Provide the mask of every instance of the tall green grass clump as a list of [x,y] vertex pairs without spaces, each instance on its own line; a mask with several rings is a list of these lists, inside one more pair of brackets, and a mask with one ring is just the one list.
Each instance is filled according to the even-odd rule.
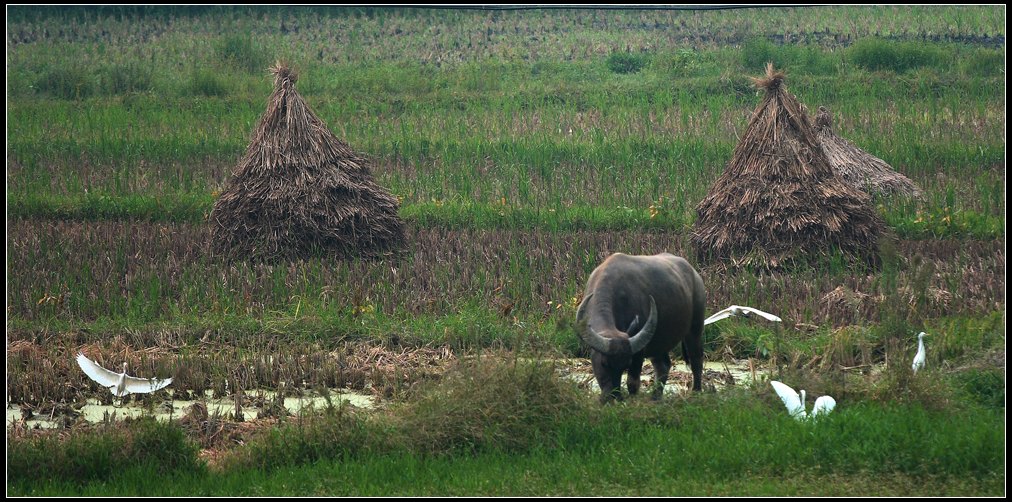
[[25,487],[38,484],[53,483],[83,484],[110,480],[127,471],[145,470],[160,475],[182,472],[198,472],[205,468],[197,456],[198,447],[186,438],[182,429],[176,425],[162,423],[152,419],[142,419],[126,423],[121,427],[110,427],[99,430],[86,429],[72,434],[66,439],[50,434],[17,438],[8,433],[8,458],[7,469],[8,483]]
[[974,51],[969,55],[961,59],[961,65],[966,75],[971,76],[990,77],[999,75],[1003,73],[1005,69],[1005,56],[1000,50],[984,49],[980,49]]
[[248,73],[264,73],[270,63],[270,58],[266,49],[250,35],[234,34],[223,37],[215,46],[215,53],[222,62],[235,67]]
[[858,41],[847,50],[847,55],[852,63],[864,69],[873,71],[890,70],[898,73],[902,73],[908,70],[921,67],[936,67],[943,66],[949,58],[948,52],[937,45],[915,42],[895,42],[877,38],[866,38]]
[[40,76],[35,82],[34,87],[36,91],[56,98],[70,100],[86,98],[94,94],[96,87],[96,82],[93,74],[83,67],[72,63],[62,63],[53,65]]
[[972,369],[957,375],[956,379],[963,390],[977,403],[983,406],[994,409],[1003,409],[1005,405],[1005,395],[1006,381],[1002,371],[995,369]]
[[106,95],[117,95],[134,92],[142,92],[151,90],[153,86],[152,69],[144,69],[137,63],[132,62],[123,64],[113,64],[103,67],[99,72],[100,89]]
[[422,454],[490,452],[520,453],[539,447],[549,447],[560,442],[558,425],[574,416],[585,415],[594,403],[574,383],[559,377],[553,364],[544,360],[494,359],[482,357],[461,362],[447,373],[439,383],[421,391],[407,402],[395,409],[397,426],[410,450]]
[[194,70],[190,75],[184,86],[183,93],[190,95],[197,95],[211,97],[227,95],[229,91],[227,86],[220,76],[212,69],[203,68]]

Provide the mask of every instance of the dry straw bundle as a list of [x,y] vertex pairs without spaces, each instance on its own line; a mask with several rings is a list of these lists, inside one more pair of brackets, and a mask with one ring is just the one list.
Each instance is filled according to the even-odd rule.
[[829,112],[824,106],[820,106],[815,121],[815,127],[819,141],[834,170],[851,185],[871,195],[899,195],[911,197],[922,197],[922,192],[909,178],[893,170],[889,164],[857,147],[833,132]]
[[403,223],[398,214],[398,200],[374,182],[368,168],[368,161],[354,153],[349,145],[334,135],[295,90],[296,73],[285,64],[278,63],[269,70],[274,76],[274,90],[246,151],[209,216],[215,252],[231,258],[274,259],[300,257],[317,253],[334,254],[341,257],[372,254],[395,247],[403,242]]
[[783,86],[784,75],[768,64],[765,78],[752,79],[765,93],[723,174],[718,178],[697,208],[697,218],[692,237],[694,248],[702,260],[712,259],[727,265],[777,269],[792,262],[807,261],[829,253],[835,247],[851,258],[874,259],[883,224],[870,204],[870,197],[849,185],[835,173],[821,147],[803,106]]

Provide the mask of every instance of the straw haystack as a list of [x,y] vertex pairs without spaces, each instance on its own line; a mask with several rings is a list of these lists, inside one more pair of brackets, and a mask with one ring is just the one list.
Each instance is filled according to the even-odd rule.
[[274,77],[274,90],[247,149],[210,214],[214,251],[226,256],[262,259],[291,258],[320,253],[334,254],[339,256],[368,255],[397,246],[403,241],[403,221],[398,217],[398,199],[374,182],[369,170],[367,160],[355,154],[348,145],[332,133],[295,90],[296,73],[280,62],[270,70]]
[[833,132],[829,112],[824,106],[820,106],[815,122],[817,136],[834,170],[849,183],[853,186],[871,195],[899,195],[920,197],[923,193],[909,178],[895,171],[884,161],[860,149]]
[[765,94],[724,171],[698,206],[692,242],[701,260],[713,259],[724,265],[775,268],[797,261],[806,261],[830,253],[833,248],[841,250],[847,257],[873,260],[883,224],[871,205],[869,196],[852,187],[835,174],[817,139],[803,106],[783,85],[784,73],[776,72],[769,63],[765,78],[753,79]]

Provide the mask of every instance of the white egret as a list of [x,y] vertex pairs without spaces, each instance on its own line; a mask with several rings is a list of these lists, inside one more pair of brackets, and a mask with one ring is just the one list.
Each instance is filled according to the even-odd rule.
[[835,407],[836,403],[835,399],[830,396],[822,396],[816,399],[811,415],[807,415],[805,408],[805,390],[801,390],[800,396],[794,389],[778,381],[771,381],[770,383],[787,408],[789,414],[799,421],[809,419],[816,420],[820,417],[824,416],[831,412]]
[[757,309],[741,306],[733,305],[712,315],[704,320],[704,325],[710,324],[717,321],[733,316],[738,315],[745,317],[750,317],[754,314],[774,322],[782,322],[781,318],[775,315],[767,313]]
[[82,370],[94,381],[107,388],[117,397],[123,397],[131,393],[150,393],[165,387],[172,383],[172,378],[162,379],[155,378],[145,379],[127,375],[127,363],[123,362],[123,373],[116,373],[101,366],[87,358],[82,352],[77,355],[77,361]]
[[918,335],[918,350],[914,358],[912,365],[913,372],[915,373],[923,367],[925,363],[926,354],[925,349],[924,341],[923,340],[924,336],[931,336],[924,332],[920,332]]

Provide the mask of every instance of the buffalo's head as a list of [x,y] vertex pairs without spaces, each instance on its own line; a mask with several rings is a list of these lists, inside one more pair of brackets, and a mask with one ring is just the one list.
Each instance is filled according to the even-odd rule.
[[[605,336],[597,332],[589,325],[586,315],[586,309],[593,295],[591,292],[584,300],[577,311],[576,320],[578,333],[582,340],[601,356],[594,361],[605,367],[616,369],[624,369],[629,366],[631,357],[644,349],[654,336],[657,320],[657,311],[654,298],[650,295],[650,311],[647,321],[636,334],[624,333],[616,327],[614,332],[621,333],[617,336]],[[633,325],[637,324],[634,320]]]

